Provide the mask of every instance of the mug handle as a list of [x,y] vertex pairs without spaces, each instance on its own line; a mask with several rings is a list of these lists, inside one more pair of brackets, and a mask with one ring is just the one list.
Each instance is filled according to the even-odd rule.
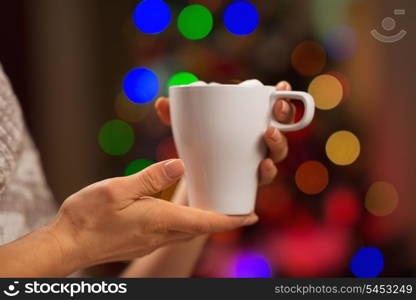
[[271,102],[271,106],[272,110],[277,99],[286,98],[299,100],[303,102],[304,108],[304,113],[301,119],[297,123],[291,124],[283,124],[275,120],[274,116],[272,116],[271,125],[278,128],[279,130],[288,132],[289,131],[294,131],[299,130],[304,128],[310,124],[313,118],[315,110],[315,106],[313,98],[311,95],[305,92],[295,91],[273,91],[270,96]]

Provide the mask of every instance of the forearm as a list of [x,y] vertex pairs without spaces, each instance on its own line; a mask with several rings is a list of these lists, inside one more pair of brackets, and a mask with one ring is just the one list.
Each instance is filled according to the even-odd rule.
[[195,238],[190,241],[168,245],[158,249],[145,257],[139,258],[133,261],[121,275],[121,277],[187,277],[191,276],[195,265],[209,236],[205,235]]
[[33,232],[19,239],[7,244],[0,246],[0,277],[64,277],[74,272],[79,266],[78,262],[66,253],[63,253],[58,242],[50,232],[48,228],[44,227]]

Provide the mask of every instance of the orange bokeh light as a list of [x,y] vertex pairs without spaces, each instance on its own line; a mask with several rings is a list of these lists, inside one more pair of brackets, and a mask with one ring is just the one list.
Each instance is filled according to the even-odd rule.
[[326,55],[325,51],[321,45],[315,42],[311,41],[304,41],[297,45],[294,49],[291,56],[291,62],[293,67],[297,72],[303,76],[312,76],[317,74],[321,72],[324,67],[326,63]]
[[297,170],[295,176],[295,181],[297,186],[300,190],[306,194],[311,194],[309,195],[317,194],[321,192],[325,189],[328,184],[329,180],[328,171],[326,167],[321,163],[317,161],[308,161],[300,165]]

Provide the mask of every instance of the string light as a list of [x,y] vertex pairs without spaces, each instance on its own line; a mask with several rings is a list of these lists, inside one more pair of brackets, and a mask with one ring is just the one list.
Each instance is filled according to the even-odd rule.
[[333,108],[337,106],[341,101],[343,97],[343,89],[342,85],[336,77],[328,74],[323,74],[325,75],[320,75],[314,78],[309,85],[308,91],[313,97],[315,102],[315,106],[320,109],[324,110],[328,110]]
[[183,36],[189,39],[194,40],[198,40],[203,38],[207,36],[211,32],[213,25],[213,19],[210,11],[205,7],[201,5],[194,4],[186,7],[181,11],[178,17],[177,23],[178,29]]
[[334,133],[328,138],[325,149],[328,158],[335,164],[344,166],[352,164],[358,157],[360,153],[360,143],[357,137],[350,131],[342,130]]
[[229,32],[233,34],[238,36],[242,36],[250,34],[255,31],[258,25],[259,21],[259,15],[255,6],[247,1],[234,1],[228,5],[224,12],[223,21],[225,26]]
[[133,16],[134,23],[139,30],[145,33],[150,34],[155,34],[159,33],[163,31],[169,26],[171,19],[171,14],[169,6],[165,2],[161,0],[142,0],[136,7],[134,11]]
[[313,41],[303,41],[295,47],[292,53],[291,58],[291,62],[292,66],[300,75],[305,76],[312,76],[317,74],[321,72],[324,67],[326,63],[326,55],[325,51],[321,45]]
[[328,171],[326,167],[321,163],[317,161],[307,161],[300,165],[296,171],[295,177],[295,181],[297,186],[300,190],[306,194],[317,194],[321,192],[325,189],[328,184],[329,179],[328,178]]
[[130,150],[134,143],[135,138],[133,130],[129,124],[120,120],[113,120],[104,124],[101,128],[99,132],[98,139],[99,144],[104,152],[110,155],[122,155],[126,153]]
[[390,183],[383,181],[379,181],[372,184],[368,190],[365,199],[365,206],[368,211],[372,214],[376,216],[385,216],[391,214],[396,208],[398,204],[399,200],[398,192],[394,186]]

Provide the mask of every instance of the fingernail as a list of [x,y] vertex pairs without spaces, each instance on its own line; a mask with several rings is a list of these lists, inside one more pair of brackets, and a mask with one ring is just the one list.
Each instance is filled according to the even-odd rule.
[[168,177],[172,178],[170,179],[175,179],[179,177],[183,174],[184,170],[184,167],[182,161],[179,159],[172,159],[164,164],[164,168]]
[[267,170],[269,171],[273,170],[275,166],[272,160],[271,159],[267,159],[267,163],[265,165]]
[[258,217],[255,215],[253,216],[248,217],[243,221],[242,226],[248,226],[253,224],[257,222],[258,221]]
[[277,142],[280,140],[280,134],[277,128],[271,127],[269,127],[266,132],[266,134],[272,141]]

